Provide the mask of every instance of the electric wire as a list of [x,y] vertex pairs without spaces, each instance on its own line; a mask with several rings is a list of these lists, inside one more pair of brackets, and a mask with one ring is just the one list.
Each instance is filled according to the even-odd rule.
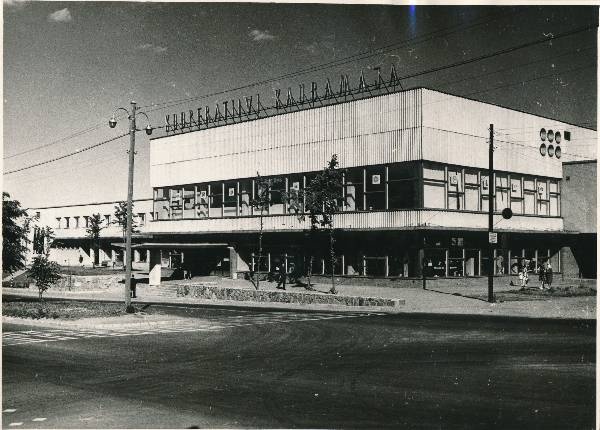
[[[401,41],[388,45],[336,60],[302,69],[264,80],[248,84],[235,88],[187,98],[173,100],[157,103],[153,103],[142,107],[156,107],[149,112],[157,110],[161,106],[160,110],[170,107],[196,100],[223,94],[266,84],[279,80],[294,77],[308,73],[319,71],[379,55],[396,50],[410,43],[421,38],[426,38],[425,40],[416,42],[411,45],[415,45],[427,42],[438,38],[483,25],[501,18],[517,14],[519,12],[512,12],[503,14],[492,14],[482,17],[491,19],[482,22],[466,26],[462,25],[453,26],[438,30]],[[453,31],[439,35],[436,33],[442,33],[453,29]],[[482,18],[478,18],[472,21],[477,21]]]
[[[6,175],[29,169],[43,165],[69,157],[77,154],[97,147],[127,135],[127,133],[115,138],[88,147],[56,158],[21,168],[2,173]],[[516,83],[507,84],[489,89],[468,93],[463,95],[470,95],[494,91],[508,87],[550,77],[556,76],[556,73],[552,73]],[[455,63],[426,71],[419,72],[419,74],[423,74],[430,73],[454,66],[459,63],[466,64],[485,58],[489,58],[490,54],[486,54],[486,55],[463,61],[464,62]],[[564,37],[583,31],[587,30],[591,27],[584,27],[584,29],[575,30],[557,35],[543,40],[544,42],[552,39],[556,39],[560,37]],[[529,42],[497,52],[507,53],[537,43],[542,43],[538,41],[536,42]],[[560,72],[561,73],[579,71],[597,64],[596,63]],[[154,129],[160,129],[166,126],[159,126]],[[428,104],[437,103],[435,102],[429,102]],[[436,102],[441,102],[445,100],[440,100]]]
[[[577,34],[597,28],[597,26],[586,26],[579,27],[570,31],[524,43],[518,45],[468,59],[408,74],[402,76],[398,76],[398,80],[401,81],[465,65],[502,55],[514,52],[518,50],[548,42]],[[164,109],[192,101],[256,86],[261,85],[289,77],[294,77],[300,74],[309,73],[301,71],[290,74],[277,77],[231,89],[212,93],[185,99],[174,100],[171,105],[169,102],[161,103],[167,105],[148,110],[150,112]],[[323,68],[309,71],[319,71],[328,67]],[[149,105],[152,106],[160,106],[158,105]],[[356,61],[354,60],[348,62]]]
[[7,175],[30,169],[61,160],[98,147],[106,144],[128,135],[130,133],[125,133],[95,144],[81,149],[58,157],[31,165],[9,171],[3,173],[3,175]]

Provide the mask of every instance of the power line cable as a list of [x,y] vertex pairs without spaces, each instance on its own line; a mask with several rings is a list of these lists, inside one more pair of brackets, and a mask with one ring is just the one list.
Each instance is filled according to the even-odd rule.
[[[483,25],[503,17],[514,15],[518,12],[512,12],[498,15],[494,14],[489,15],[483,18],[492,17],[488,20],[468,26],[460,25],[438,30],[418,36],[378,48],[376,53],[372,50],[357,54],[337,60],[292,72],[275,77],[234,88],[192,97],[167,101],[159,103],[154,103],[141,107],[155,107],[148,112],[164,109],[188,102],[253,87],[270,83],[279,80],[293,77],[312,72],[319,71],[338,66],[359,60],[370,58],[374,56],[383,54],[387,52],[396,50],[408,44],[412,41],[422,38],[427,38],[414,44],[421,44],[440,37],[449,35]],[[444,34],[437,35],[440,31]],[[473,21],[476,22],[479,18]]]
[[[492,53],[486,54],[469,59],[413,73],[398,77],[399,82],[400,81],[464,65],[513,52],[522,49],[544,43],[581,33],[598,27],[596,26],[587,26],[577,28],[573,30],[528,42],[508,48],[496,51]],[[217,95],[265,84],[278,80],[303,74],[313,71],[319,71],[332,66],[326,66],[313,69],[307,69],[273,78],[239,87],[185,99],[174,100],[171,102],[166,102],[159,104],[149,105],[154,106],[166,105],[167,106],[158,107],[147,111],[149,112],[161,110],[188,102]],[[352,59],[339,64],[339,65],[355,61],[357,59]],[[379,55],[382,53],[372,54]]]
[[54,162],[69,157],[73,156],[78,154],[98,147],[128,135],[130,133],[125,133],[115,137],[81,149],[55,158],[38,163],[17,169],[5,172],[2,174],[5,175],[15,173],[37,167]]
[[[29,169],[60,160],[97,147],[127,135],[127,133],[117,137],[65,155],[60,157],[18,169],[3,173],[6,175]],[[497,54],[486,54],[486,55],[445,66],[440,67],[427,71],[419,72],[419,74],[424,74],[442,70],[450,67],[454,67],[458,64],[466,64],[486,58]],[[502,52],[498,56],[530,45],[542,42],[535,42],[530,42],[496,52]],[[513,83],[485,90],[477,91],[466,94],[466,95],[470,95],[497,90],[516,85]],[[564,33],[551,37],[554,39],[565,36],[588,30],[591,27],[585,27],[585,28]],[[533,81],[550,77],[556,76],[556,73],[546,75],[519,82],[516,84],[522,84]],[[582,67],[570,69],[560,73],[578,71],[595,65],[596,64],[591,64]],[[444,101],[442,100],[437,100],[439,101],[427,103],[430,104]],[[160,126],[156,129],[164,128],[164,126]],[[548,40],[545,38],[542,43]]]

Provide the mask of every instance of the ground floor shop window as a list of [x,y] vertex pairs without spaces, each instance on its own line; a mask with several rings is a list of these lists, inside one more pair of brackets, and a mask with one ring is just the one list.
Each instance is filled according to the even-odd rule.
[[465,271],[464,276],[479,276],[480,272],[479,265],[479,258],[480,252],[476,249],[465,249],[465,258],[464,263]]
[[268,272],[270,267],[270,254],[264,252],[259,259],[259,254],[252,253],[251,260],[251,264],[250,266],[252,271]]
[[345,273],[346,275],[355,276],[360,276],[363,272],[363,264],[362,257],[355,254],[344,254]]
[[364,261],[365,275],[368,276],[379,277],[383,277],[387,275],[386,270],[387,272],[387,261],[386,257],[371,257],[365,256]]
[[431,277],[446,277],[446,249],[425,249],[425,275]]
[[[342,270],[344,258],[342,255],[336,255],[336,258],[334,266],[334,274],[338,275],[342,275]],[[324,259],[324,274],[331,275],[332,268],[330,256],[326,256],[328,257]]]
[[390,255],[388,259],[388,276],[397,277],[408,277],[409,275],[410,259],[408,254],[403,255]]
[[450,248],[448,254],[449,254],[448,263],[448,276],[456,277],[460,277],[464,276],[464,269],[463,248]]

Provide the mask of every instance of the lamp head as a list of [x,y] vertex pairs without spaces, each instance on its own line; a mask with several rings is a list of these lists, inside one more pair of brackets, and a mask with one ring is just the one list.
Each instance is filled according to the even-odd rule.
[[145,131],[147,135],[151,135],[153,131],[153,127],[152,129],[151,125],[148,125],[145,129]]
[[109,127],[111,128],[115,128],[117,123],[117,122],[114,116],[112,116],[109,121],[108,124],[109,122]]

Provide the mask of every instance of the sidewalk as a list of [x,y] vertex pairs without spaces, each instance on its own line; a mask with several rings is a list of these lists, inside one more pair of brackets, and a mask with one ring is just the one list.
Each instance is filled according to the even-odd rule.
[[[399,300],[399,304],[393,307],[355,306],[316,304],[283,303],[201,299],[189,297],[179,297],[165,285],[163,290],[159,287],[150,287],[144,284],[138,285],[138,298],[133,302],[171,304],[187,304],[279,310],[303,310],[349,312],[421,313],[440,315],[470,315],[562,319],[580,319],[591,320],[596,318],[596,296],[566,297],[523,297],[524,300],[489,303],[485,300],[487,296],[487,279],[482,277],[475,287],[432,286],[425,290],[421,288],[403,288],[351,285],[337,285],[338,295],[349,296],[386,298]],[[112,289],[100,291],[58,291],[49,289],[44,297],[93,300],[118,301],[123,300],[123,289]],[[214,284],[220,287],[246,290],[254,288],[249,281],[214,277],[206,277],[199,279],[169,282],[176,285]],[[323,294],[329,290],[330,284],[319,283],[314,285],[316,292],[312,293],[299,286],[287,285],[287,291],[295,293],[314,294]],[[3,288],[3,294],[37,296],[37,291],[33,289],[23,289]],[[499,292],[518,289],[518,287],[510,286],[508,278],[502,278],[505,282],[495,282],[494,291]],[[260,282],[260,291],[282,291],[275,288],[276,283]],[[432,281],[429,285],[436,284]]]

